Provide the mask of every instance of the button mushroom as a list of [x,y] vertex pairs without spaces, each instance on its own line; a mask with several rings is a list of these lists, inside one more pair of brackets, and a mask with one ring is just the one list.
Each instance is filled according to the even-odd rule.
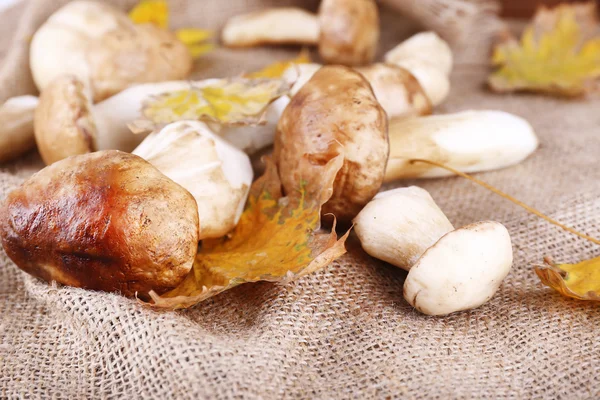
[[186,46],[177,39],[174,34],[150,24],[136,25],[121,11],[105,3],[90,1],[74,1],[67,4],[51,15],[33,36],[30,47],[30,64],[33,77],[38,88],[41,92],[57,78],[63,75],[73,75],[90,88],[94,103],[121,91],[132,84],[182,79],[190,73],[192,65],[192,59]]
[[189,191],[195,198],[198,208],[200,227],[200,239],[221,237],[233,229],[237,224],[242,213],[253,177],[253,172],[249,157],[244,153],[213,133],[206,124],[195,121],[183,121],[170,124],[158,132],[151,134],[132,152],[148,161],[169,178]]
[[322,208],[322,214],[333,213],[340,221],[350,221],[377,192],[381,185],[388,155],[387,124],[386,114],[377,101],[369,84],[363,76],[349,68],[340,66],[327,66],[318,70],[293,98],[281,117],[277,129],[274,148],[274,158],[279,170],[283,186],[286,192],[297,190],[303,181],[308,185],[318,182],[320,178],[310,165],[325,163],[337,155],[335,147],[341,145],[344,157],[343,165],[335,179],[332,197]]
[[234,17],[229,20],[223,29],[221,38],[224,44],[229,47],[252,46],[263,44],[297,44],[318,45],[321,58],[327,63],[353,66],[369,64],[374,58],[379,38],[379,18],[376,3],[371,0],[322,0],[317,16],[299,8],[280,8],[264,10]]
[[72,286],[105,291],[118,291],[125,295],[146,294],[151,290],[162,293],[176,286],[190,271],[197,251],[198,235],[198,212],[195,200],[190,193],[161,173],[149,163],[137,156],[117,151],[104,151],[69,158],[53,164],[40,171],[7,196],[0,211],[0,233],[3,246],[8,256],[23,270],[42,279]]
[[478,307],[492,298],[512,266],[512,247],[509,233],[501,223],[489,221],[479,222],[456,230],[424,189],[412,187],[383,192],[374,198],[354,219],[356,232],[363,248],[368,254],[409,271],[404,286],[404,298],[418,310],[428,315],[444,315],[454,312]]

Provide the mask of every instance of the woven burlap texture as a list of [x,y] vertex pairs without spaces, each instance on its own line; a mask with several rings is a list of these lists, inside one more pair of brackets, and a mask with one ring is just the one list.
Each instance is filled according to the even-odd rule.
[[[156,312],[117,295],[50,286],[21,272],[1,251],[0,263],[0,398],[386,398],[546,398],[583,399],[600,398],[600,308],[595,304],[566,299],[540,284],[531,268],[548,254],[561,261],[570,262],[599,255],[599,249],[523,212],[510,203],[459,178],[413,182],[429,190],[455,226],[488,219],[504,222],[512,235],[515,257],[513,269],[495,297],[481,308],[438,319],[418,314],[402,298],[402,285],[407,273],[366,256],[353,238],[348,244],[348,254],[319,272],[285,286],[254,284],[241,286],[182,312]],[[531,95],[494,95],[485,90],[486,67],[458,66],[452,76],[452,94],[439,113],[471,109],[501,109],[528,118],[539,135],[542,146],[532,157],[515,167],[478,176],[589,235],[600,236],[600,117],[598,101],[561,100]],[[219,51],[199,63],[196,76],[226,75],[256,68],[273,59],[288,57],[296,50]],[[182,2],[175,7],[175,22],[183,26],[199,20],[217,29],[225,17],[267,2],[225,1]],[[15,33],[12,51],[4,60],[4,66],[24,60],[13,52],[25,47],[29,33],[59,2],[39,1],[8,12],[22,16],[21,22],[2,16],[1,31]],[[0,168],[0,198],[43,165],[36,153]],[[384,14],[384,48],[404,38],[414,29],[389,13]],[[26,73],[16,74],[13,69],[13,78],[0,74],[0,98],[31,91]],[[8,43],[3,43],[0,54],[7,54]],[[122,7],[131,6],[131,1],[121,1]],[[12,31],[3,24],[14,24]]]

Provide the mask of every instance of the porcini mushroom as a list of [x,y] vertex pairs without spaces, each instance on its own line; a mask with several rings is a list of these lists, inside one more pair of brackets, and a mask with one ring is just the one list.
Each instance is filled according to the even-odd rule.
[[176,286],[190,271],[197,251],[198,237],[198,213],[195,200],[190,193],[161,173],[149,163],[137,156],[117,151],[104,151],[67,158],[45,168],[34,175],[7,196],[0,211],[0,233],[3,246],[8,256],[22,269],[30,274],[48,281],[89,289],[120,292],[128,296],[147,294],[151,290],[162,293]]
[[38,88],[41,92],[57,78],[63,75],[73,75],[90,88],[94,103],[121,91],[132,84],[183,79],[191,72],[192,59],[187,47],[176,38],[174,34],[150,24],[136,25],[124,13],[108,4],[94,1],[74,1],[67,4],[51,15],[33,36],[30,47],[30,64],[33,77]]
[[455,229],[425,190],[415,187],[408,187],[382,192],[365,207],[354,220],[356,233],[364,250],[372,256],[409,271],[404,286],[404,297],[417,310],[430,315],[443,315],[480,306],[489,300],[495,293],[512,266],[512,247],[509,233],[501,223],[489,221],[480,222]]
[[[378,100],[386,111],[390,119],[403,118],[408,116],[425,115],[431,113],[432,107],[441,104],[449,94],[450,88],[449,73],[452,67],[452,54],[448,45],[434,33],[430,32],[417,34],[401,43],[394,49],[386,54],[386,62],[357,67],[356,70],[365,76],[370,83]],[[314,63],[291,65],[284,73],[284,78],[293,84],[290,94],[294,95],[322,65]]]
[[194,121],[182,121],[169,124],[159,131],[149,135],[133,152],[149,162],[169,178],[189,191],[197,202],[200,225],[200,239],[222,237],[236,226],[242,213],[253,177],[253,170],[248,156],[212,132],[205,123]]
[[[196,87],[200,88],[219,82],[219,78],[200,81],[176,81],[136,85],[96,104],[92,104],[86,93],[83,83],[73,76],[64,76],[57,79],[41,93],[39,105],[35,113],[35,135],[39,150],[44,161],[49,164],[69,156],[99,150],[115,149],[130,152],[147,136],[141,133],[133,134],[127,126],[140,117],[143,102],[151,96]],[[285,95],[267,107],[265,125],[249,126],[232,126],[222,127],[217,133],[245,151],[252,152],[272,143],[277,122],[282,111],[290,100]]]
[[411,164],[410,159],[423,159],[439,162],[464,172],[477,172],[503,168],[519,163],[533,153],[538,146],[538,140],[530,124],[522,118],[505,112],[504,111],[468,111],[452,114],[417,117],[391,121],[389,127],[390,155],[385,176],[386,182],[398,179],[443,177],[453,175],[447,170],[419,163]]
[[0,162],[6,162],[14,159],[32,149],[35,145],[34,130],[33,125],[35,108],[38,106],[38,97],[26,95],[10,98],[0,107]]
[[319,181],[319,170],[311,169],[310,165],[325,163],[337,155],[333,148],[341,145],[344,158],[343,165],[336,176],[331,198],[322,208],[322,214],[332,213],[341,221],[350,221],[377,192],[381,185],[388,155],[387,124],[386,114],[377,101],[369,84],[362,75],[347,67],[339,66],[325,66],[317,71],[292,99],[279,120],[274,147],[274,158],[278,167],[283,186],[286,192],[294,191],[305,182],[308,186]]
[[406,270],[410,269],[427,249],[435,243],[445,234],[455,229],[445,215],[439,208],[427,191],[418,187],[412,186],[405,188],[399,188],[378,193],[360,212],[354,219],[354,229],[360,241],[362,247],[369,255]]
[[510,235],[502,224],[492,221],[485,221],[469,225],[446,234],[423,254],[410,270],[404,284],[404,296],[407,302],[424,314],[433,315],[446,315],[458,311],[476,308],[490,300],[496,292],[512,266],[513,256]]
[[223,29],[221,37],[224,44],[229,47],[254,46],[264,44],[302,44],[311,45],[318,44],[320,57],[327,63],[353,66],[370,64],[374,58],[379,38],[379,18],[376,3],[372,0],[322,0],[317,16],[299,8],[280,8],[264,10],[234,17],[228,21]]

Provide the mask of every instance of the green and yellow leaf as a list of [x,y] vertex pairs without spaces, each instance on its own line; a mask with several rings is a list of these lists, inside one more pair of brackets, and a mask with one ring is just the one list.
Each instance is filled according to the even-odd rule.
[[496,46],[491,60],[498,68],[490,77],[488,81],[492,89],[499,92],[516,91],[530,91],[569,96],[579,96],[598,90],[600,77],[600,30],[596,15],[596,5],[592,2],[581,4],[563,4],[551,9],[542,8],[538,10],[532,22],[525,30],[520,41],[508,40]]
[[252,185],[247,205],[236,228],[226,237],[203,241],[191,272],[178,287],[161,296],[151,292],[152,306],[171,309],[186,308],[240,284],[259,281],[286,282],[320,269],[345,253],[345,243],[348,233],[338,239],[334,229],[328,233],[320,230],[320,208],[331,196],[334,179],[343,162],[343,156],[339,153],[322,167],[321,184],[308,189],[305,184],[296,191],[283,198],[278,172],[273,162],[268,159],[265,174]]
[[281,78],[286,70],[291,66],[297,64],[303,64],[310,63],[311,61],[309,52],[304,48],[297,57],[293,59],[289,60],[276,62],[269,65],[260,70],[245,75],[249,78]]
[[223,125],[244,125],[259,124],[268,106],[274,101],[288,92],[290,85],[282,80],[262,79],[229,78],[209,81],[209,83],[204,82],[195,87],[192,82],[189,89],[164,93],[147,99],[142,108],[142,114],[144,119],[133,122],[129,127],[135,132],[152,130],[172,122],[183,120],[198,120],[208,122],[213,122]]
[[569,297],[582,300],[587,300],[600,301],[600,256],[592,259],[583,261],[576,264],[555,264],[549,259],[544,259],[546,265],[535,267],[535,272],[544,284],[556,290],[563,295]]

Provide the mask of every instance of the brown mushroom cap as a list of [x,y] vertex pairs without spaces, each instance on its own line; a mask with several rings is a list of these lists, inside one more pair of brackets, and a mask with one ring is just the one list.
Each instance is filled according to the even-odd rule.
[[84,154],[96,150],[96,129],[90,109],[91,105],[84,93],[84,84],[72,76],[65,76],[55,80],[43,90],[40,96],[38,106],[35,111],[34,122],[34,131],[38,149],[44,162],[48,165],[73,155]]
[[56,281],[65,285],[105,291],[117,291],[129,296],[138,292],[143,295],[151,290],[162,293],[176,286],[190,271],[197,251],[198,231],[198,213],[195,200],[190,193],[161,173],[149,163],[137,156],[113,150],[109,150],[68,158],[47,167],[34,175],[20,187],[9,194],[1,209],[0,232],[7,255],[24,271],[48,281]]
[[374,0],[323,0],[320,5],[319,14],[320,30],[319,53],[325,62],[331,64],[341,64],[351,66],[364,65],[372,63],[376,52],[379,39],[379,19],[377,6]]
[[334,150],[337,143],[343,147],[344,159],[343,165],[335,179],[332,198],[323,206],[322,214],[332,213],[341,221],[348,221],[355,217],[365,204],[372,199],[379,189],[382,183],[389,152],[387,133],[387,115],[378,102],[369,84],[362,75],[349,68],[341,66],[325,66],[316,72],[313,76],[292,99],[280,118],[274,145],[274,157],[278,166],[283,186],[286,192],[297,191],[303,180],[309,185],[320,181],[319,169],[311,169],[308,165],[323,164],[335,157]]
[[185,79],[191,71],[193,63],[192,58],[187,48],[173,33],[159,28],[152,24],[135,25],[132,29],[114,30],[91,42],[86,55],[91,71],[91,83],[95,101],[99,101],[119,92],[131,85],[146,83]]

